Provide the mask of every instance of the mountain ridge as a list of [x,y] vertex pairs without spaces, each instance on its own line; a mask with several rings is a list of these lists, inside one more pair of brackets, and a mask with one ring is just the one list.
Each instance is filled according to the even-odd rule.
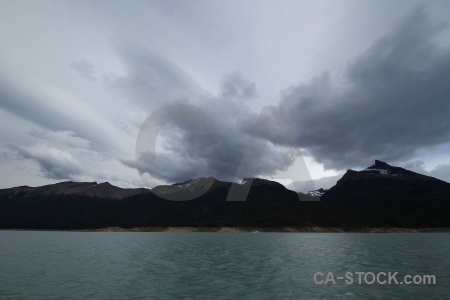
[[85,195],[91,197],[106,198],[119,199],[119,200],[138,194],[149,192],[150,190],[143,188],[130,188],[130,189],[118,187],[113,185],[108,182],[104,182],[99,184],[96,182],[80,182],[67,181],[35,187],[25,186],[21,186],[4,189],[0,189],[0,194],[15,194],[23,192],[44,195]]
[[[145,188],[141,187],[135,188],[124,188],[113,185],[108,182],[83,182],[67,181],[33,187],[26,185],[0,189],[0,193],[26,191],[42,192],[44,190],[53,191],[56,195],[59,189],[61,194],[67,193],[71,194],[75,194],[77,190],[80,191],[84,187],[90,191],[84,195],[95,197],[102,197],[106,198],[111,197],[121,199],[128,197],[135,194],[151,192],[158,194],[163,194],[172,190],[195,183],[193,188],[201,188],[198,183],[205,185],[212,184],[212,180],[217,184],[231,184],[236,183],[241,185],[247,182],[252,182],[252,184],[257,184],[266,183],[276,185],[281,185],[280,183],[267,179],[255,177],[245,178],[240,182],[223,181],[213,177],[198,177],[183,182],[164,185],[159,185],[152,188]],[[374,164],[360,171],[349,169],[344,174],[337,182],[336,185],[350,178],[354,179],[365,178],[370,178],[374,175],[387,175],[397,177],[401,179],[411,179],[413,178],[427,180],[437,180],[446,183],[446,181],[430,176],[418,173],[399,167],[392,166],[379,160],[375,160]],[[321,196],[327,191],[331,189],[325,189],[320,187],[315,190],[301,193],[312,196]],[[114,197],[111,193],[106,192],[106,189],[127,191],[118,197]],[[71,190],[65,192],[57,187],[65,187]],[[102,191],[106,194],[104,196],[100,195]],[[94,193],[94,188],[99,191]],[[105,187],[102,189],[99,187]]]
[[[24,186],[0,190],[0,228],[45,229],[94,229],[110,227],[132,228],[149,226],[238,227],[258,226],[262,228],[285,227],[307,228],[314,227],[365,228],[395,227],[414,228],[443,227],[450,228],[450,183],[401,168],[391,166],[376,160],[375,164],[361,171],[348,170],[334,186],[327,190],[318,190],[307,193],[295,193],[277,182],[259,178],[244,178],[241,183],[220,181],[213,177],[192,179],[184,182],[154,187],[153,189],[123,189],[107,183],[87,182],[65,182],[38,187],[28,187]],[[246,198],[242,201],[231,201],[229,194],[234,195],[243,194]]]

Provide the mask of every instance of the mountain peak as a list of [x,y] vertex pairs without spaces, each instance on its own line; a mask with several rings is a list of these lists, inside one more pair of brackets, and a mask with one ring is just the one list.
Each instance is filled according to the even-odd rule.
[[394,167],[384,162],[379,160],[375,160],[375,164],[361,171],[366,172],[368,172],[372,174],[386,175],[397,176],[402,175],[404,169],[398,168],[399,167]]
[[410,171],[406,169],[400,167],[392,166],[384,162],[379,160],[375,160],[375,164],[360,171],[356,171],[349,169],[337,183],[339,185],[348,180],[359,179],[364,179],[377,178],[381,177],[386,178],[402,180],[438,180],[438,179]]
[[173,200],[187,200],[187,196],[190,200],[200,196],[205,193],[209,190],[214,186],[225,184],[213,177],[199,177],[182,182],[176,183],[169,185],[160,185],[153,188],[151,190],[152,193],[166,199]]
[[388,164],[384,162],[379,160],[375,160],[375,164],[373,166],[381,168],[386,168],[393,167]]

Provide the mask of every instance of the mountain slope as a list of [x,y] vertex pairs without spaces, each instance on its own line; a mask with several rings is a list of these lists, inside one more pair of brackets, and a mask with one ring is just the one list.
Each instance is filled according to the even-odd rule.
[[[237,193],[245,191],[246,188],[251,187],[246,201],[225,201],[233,183],[219,181],[213,178],[200,178],[183,183],[158,187],[150,190],[116,190],[118,195],[111,197],[100,197],[95,193],[87,193],[97,186],[92,183],[64,183],[35,188],[21,187],[0,191],[0,228],[67,229],[87,229],[118,226],[126,228],[148,226],[284,226],[285,224],[298,225],[302,222],[298,217],[301,203],[296,193],[287,189],[279,183],[261,179],[247,179],[237,187]],[[191,200],[179,201],[166,200],[181,195],[189,197],[199,189],[207,191]],[[125,192],[134,195],[122,198]],[[209,189],[204,187],[211,183]]]
[[47,229],[90,229],[110,227],[183,226],[237,226],[278,228],[291,227],[328,227],[351,228],[392,227],[424,228],[431,227],[450,227],[450,183],[376,161],[375,164],[359,172],[350,170],[329,190],[317,190],[308,194],[298,193],[287,189],[279,183],[259,178],[247,178],[238,184],[220,181],[214,178],[199,178],[171,185],[159,186],[152,189],[123,189],[104,183],[87,182],[83,183],[65,182],[39,187],[22,187],[0,190],[0,228]]
[[450,217],[450,183],[401,168],[392,166],[377,160],[374,165],[361,171],[348,170],[333,188],[320,197],[325,204],[334,205],[360,213],[365,213],[385,220],[390,223],[408,226],[420,226],[424,225],[431,226],[446,225]]
[[43,196],[58,195],[75,195],[102,198],[116,199],[120,200],[134,195],[148,193],[151,191],[145,188],[125,189],[114,186],[107,182],[97,184],[97,182],[72,182],[64,182],[37,187],[33,187],[23,186],[0,190],[0,195],[6,195],[13,196],[21,193],[25,193],[31,195],[39,195]]

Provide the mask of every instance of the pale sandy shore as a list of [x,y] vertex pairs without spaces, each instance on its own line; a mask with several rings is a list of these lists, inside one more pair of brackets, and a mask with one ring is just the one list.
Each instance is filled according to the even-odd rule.
[[138,227],[130,228],[108,227],[106,228],[83,230],[71,230],[69,231],[84,232],[312,232],[316,233],[337,232],[384,233],[421,233],[444,232],[450,232],[450,228],[348,228],[326,227]]

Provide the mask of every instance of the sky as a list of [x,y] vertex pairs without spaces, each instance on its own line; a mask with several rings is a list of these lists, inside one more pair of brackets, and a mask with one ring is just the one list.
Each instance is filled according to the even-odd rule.
[[239,181],[246,177],[260,177],[275,180],[302,191],[319,187],[330,188],[347,169],[360,170],[373,164],[376,159],[450,182],[450,29],[447,20],[450,13],[450,1],[346,1],[254,0],[124,1],[2,0],[0,6],[0,188],[24,185],[34,186],[64,181],[107,181],[120,187],[148,187],[185,181],[195,177],[214,176],[222,180]]

